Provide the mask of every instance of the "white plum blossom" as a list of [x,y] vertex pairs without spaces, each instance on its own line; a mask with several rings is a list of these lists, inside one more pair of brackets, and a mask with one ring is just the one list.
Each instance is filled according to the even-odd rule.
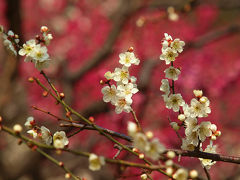
[[47,52],[47,48],[46,46],[42,46],[39,44],[37,44],[33,50],[32,55],[32,56],[35,62],[36,61],[42,62],[49,59],[49,56]]
[[26,127],[29,129],[31,129],[32,128],[34,123],[35,123],[34,119],[35,118],[31,116],[29,117],[28,117],[24,125]]
[[27,62],[32,60],[32,54],[34,49],[36,45],[36,41],[33,39],[30,40],[25,43],[27,44],[23,44],[23,48],[18,51],[19,55],[24,56],[26,55],[26,57],[24,61]]
[[208,137],[212,136],[211,126],[211,122],[208,121],[204,122],[206,121],[202,122],[199,126],[198,130],[199,140],[203,142],[204,140],[205,142],[206,137]]
[[123,98],[127,99],[129,101],[131,99],[132,95],[137,93],[138,91],[138,89],[133,85],[135,84],[129,83],[125,85],[123,84],[119,85],[117,88],[118,91],[117,96]]
[[136,123],[131,122],[129,121],[127,126],[128,134],[133,137],[137,132],[138,129]]
[[168,47],[168,48],[165,49],[160,56],[160,60],[164,60],[168,66],[169,63],[170,65],[170,63],[175,61],[175,59],[178,55],[178,53],[174,50],[173,49]]
[[129,67],[132,65],[130,64],[139,65],[140,61],[140,60],[136,58],[133,52],[127,52],[119,54],[119,59],[120,57],[119,63],[127,67]]
[[149,146],[146,146],[149,148],[145,149],[145,152],[146,156],[147,156],[153,160],[158,160],[160,156],[160,154],[164,152],[165,151],[165,147],[161,144],[157,138],[154,138],[149,144]]
[[95,154],[91,153],[89,156],[89,169],[93,171],[95,171],[100,170],[102,165],[105,165],[105,161],[104,157],[100,156],[98,156]]
[[186,169],[180,168],[173,174],[173,178],[176,180],[187,180],[188,178],[188,171]]
[[171,66],[164,71],[165,75],[166,78],[171,79],[175,81],[176,80],[178,80],[178,77],[181,72],[178,68],[175,68]]
[[167,96],[170,92],[170,88],[169,81],[166,79],[162,79],[161,83],[160,90],[161,91],[165,93]]
[[181,95],[182,94],[171,94],[166,101],[166,107],[169,109],[173,109],[174,112],[178,112],[180,108],[181,105],[182,107],[185,103]]
[[48,145],[51,145],[52,141],[52,137],[51,133],[49,129],[43,126],[41,126],[41,138],[44,143]]
[[197,96],[198,98],[202,97],[203,93],[203,91],[201,90],[193,90],[193,92],[196,98]]
[[108,71],[104,74],[104,77],[108,80],[112,80],[114,76],[114,74],[112,72]]
[[101,91],[103,95],[103,101],[106,102],[111,102],[113,105],[116,104],[116,103],[118,99],[117,94],[117,90],[115,85],[111,85],[111,87],[107,86],[103,87]]
[[181,53],[183,51],[183,47],[185,44],[185,42],[180,40],[181,39],[177,38],[175,40],[174,38],[174,42],[173,40],[170,45],[172,49],[173,49],[179,53]]
[[68,145],[69,142],[67,136],[66,138],[66,133],[63,131],[58,131],[54,133],[53,138],[53,144],[55,148],[60,149],[64,148],[64,146]]
[[166,33],[164,33],[164,38],[162,42],[162,51],[166,49],[168,47],[169,47],[172,41],[173,40],[171,36]]
[[45,61],[35,61],[35,65],[36,69],[38,69],[40,72],[43,68],[44,69],[48,67],[50,63],[50,59],[46,59]]
[[133,143],[134,147],[135,147],[141,151],[143,151],[144,152],[149,150],[150,148],[150,144],[149,144],[147,136],[144,134],[139,132],[137,133],[133,136]]
[[127,67],[125,66],[124,65],[121,69],[119,68],[115,68],[114,75],[114,81],[118,82],[122,82],[123,84],[127,84],[129,81],[129,72]]
[[[210,160],[212,159],[207,159],[199,158],[200,162],[201,160],[202,165],[208,169],[210,169],[212,165],[216,164],[216,161]],[[210,142],[210,143],[204,151],[204,152],[211,153],[216,153],[216,150],[217,146],[216,145],[212,145],[212,142]]]
[[29,130],[26,132],[31,135],[34,139],[38,136],[37,130],[33,129]]
[[190,114],[191,117],[207,117],[208,115],[211,111],[209,107],[204,104],[203,104],[196,99],[194,97],[191,101]]
[[194,151],[195,150],[195,146],[189,142],[189,140],[185,138],[182,139],[182,144],[181,149],[183,150]]
[[132,110],[131,106],[132,102],[132,99],[118,98],[115,104],[116,107],[115,110],[116,113],[119,114],[123,111],[128,113]]
[[17,54],[16,48],[14,44],[18,44],[19,43],[19,39],[15,37],[15,33],[14,35],[13,31],[9,30],[7,34],[4,34],[2,35],[3,39],[3,43],[6,48],[12,53],[16,56]]

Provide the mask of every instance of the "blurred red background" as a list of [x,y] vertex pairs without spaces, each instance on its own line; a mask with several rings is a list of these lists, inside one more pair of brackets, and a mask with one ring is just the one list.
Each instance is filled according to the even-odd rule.
[[[175,65],[181,68],[181,74],[179,79],[176,83],[176,91],[181,94],[188,103],[193,96],[192,89],[202,89],[205,95],[210,99],[212,112],[205,120],[209,120],[217,125],[223,134],[217,141],[219,153],[239,156],[240,150],[238,135],[240,127],[240,95],[240,53],[239,49],[240,35],[240,2],[236,0],[174,0],[170,1],[146,0],[40,0],[36,1],[32,0],[0,0],[0,24],[20,35],[22,42],[32,38],[39,33],[40,28],[43,24],[49,27],[54,38],[49,48],[52,64],[46,71],[58,88],[65,93],[67,103],[86,116],[94,116],[96,124],[126,134],[126,123],[133,118],[128,114],[124,113],[117,115],[114,111],[114,107],[102,102],[101,86],[99,82],[107,70],[113,71],[118,64],[118,54],[125,51],[132,46],[136,55],[141,61],[140,65],[131,68],[131,73],[138,78],[137,82],[140,92],[134,96],[134,106],[141,123],[145,130],[150,130],[169,148],[180,148],[181,143],[174,132],[169,126],[168,117],[175,121],[177,115],[166,109],[159,88],[164,75],[163,71],[167,68],[164,62],[159,60],[161,52],[161,41],[165,32],[186,42],[185,50],[177,59]],[[39,124],[47,126],[53,131],[60,129],[56,120],[39,112],[33,111],[29,106],[34,105],[59,115],[64,115],[63,109],[50,97],[46,98],[42,97],[42,91],[37,85],[26,82],[29,76],[36,76],[43,80],[32,63],[24,63],[23,58],[17,59],[10,57],[1,45],[0,54],[0,79],[1,83],[0,94],[0,112],[4,119],[4,124],[11,126],[17,122],[23,124],[28,116],[33,115]],[[63,179],[63,172],[37,154],[23,147],[16,147],[16,140],[1,132],[0,137],[0,179],[19,179],[23,180],[34,179]],[[139,173],[139,171],[129,168],[123,171],[119,166],[105,166],[102,172],[93,173],[88,170],[88,163],[86,159],[69,155],[56,156],[59,159],[63,159],[66,163],[77,175],[91,179],[118,179],[122,176]],[[118,150],[113,148],[113,144],[95,132],[85,131],[71,138],[70,147],[97,153],[112,158]],[[210,173],[213,179],[240,179],[240,166],[219,162],[211,168]],[[180,164],[190,168],[195,168],[204,175],[199,160],[190,158],[181,158]],[[127,153],[122,152],[120,157],[124,159],[128,158]],[[153,179],[159,179],[159,174],[153,173]],[[174,7],[175,14],[169,12],[169,7]],[[127,179],[135,179],[134,176]]]

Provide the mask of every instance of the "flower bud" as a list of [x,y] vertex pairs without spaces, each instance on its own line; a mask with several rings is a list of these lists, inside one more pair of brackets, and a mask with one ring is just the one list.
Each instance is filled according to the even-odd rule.
[[32,83],[34,82],[34,78],[33,77],[29,77],[28,80],[31,84]]
[[147,174],[142,174],[141,176],[141,180],[147,180]]
[[66,173],[65,175],[65,179],[70,179],[71,178],[71,174],[70,173]]
[[60,93],[59,95],[61,100],[64,99],[65,96],[64,93]]
[[153,132],[151,131],[147,131],[145,134],[147,137],[149,139],[153,138]]
[[216,140],[216,136],[214,134],[211,136],[211,140]]
[[142,153],[139,154],[139,159],[144,159],[144,154]]
[[14,132],[16,133],[20,133],[22,130],[22,126],[18,124],[15,124],[13,127]]
[[63,167],[64,165],[64,163],[60,161],[59,164],[60,167]]
[[176,131],[178,131],[180,129],[180,125],[179,127],[178,123],[174,122],[171,122],[170,124],[172,128]]
[[94,122],[94,117],[90,116],[89,118],[89,122],[90,120],[93,124]]
[[195,96],[195,97],[199,98],[202,97],[203,93],[203,91],[201,90],[193,90],[193,92]]
[[193,178],[194,179],[198,177],[198,172],[195,170],[191,170],[189,173],[190,178]]
[[215,132],[215,136],[219,137],[220,135],[221,137],[221,130],[220,132],[219,130]]
[[43,97],[47,97],[48,93],[48,91],[44,91],[42,94]]
[[170,160],[171,159],[175,158],[176,155],[174,151],[169,151],[167,152],[167,156]]
[[166,173],[169,177],[170,176],[173,174],[173,168],[171,167],[167,167],[166,169]]
[[214,134],[217,130],[217,126],[215,124],[211,124],[211,127],[210,128]]
[[133,46],[132,48],[131,46],[128,50],[128,52],[133,52],[134,50]]
[[42,26],[41,29],[42,34],[43,33],[48,31],[49,30],[47,26]]
[[202,97],[201,97],[199,101],[203,104],[205,104],[208,100],[208,98],[204,96]]
[[173,165],[173,161],[171,160],[167,160],[165,163],[165,164],[167,167],[171,167]]
[[184,114],[180,114],[179,113],[178,118],[180,121],[184,121],[186,117],[185,116]]

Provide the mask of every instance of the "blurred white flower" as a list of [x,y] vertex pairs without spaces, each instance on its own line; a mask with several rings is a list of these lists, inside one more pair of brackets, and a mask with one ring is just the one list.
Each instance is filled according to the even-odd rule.
[[188,178],[188,171],[186,169],[180,168],[173,174],[173,178],[176,180],[187,180]]
[[51,145],[52,141],[52,137],[51,133],[49,129],[43,126],[41,126],[41,138],[44,143],[48,145]]
[[173,109],[174,112],[178,112],[180,108],[181,105],[182,107],[185,103],[183,99],[182,98],[181,94],[171,94],[168,98],[166,102],[166,107],[169,109]]
[[160,60],[164,60],[165,61],[167,65],[174,61],[175,61],[175,59],[178,55],[178,53],[174,50],[173,49],[168,47],[168,48],[165,49],[160,56]]
[[129,67],[132,65],[130,64],[139,65],[140,61],[140,60],[136,58],[133,52],[127,52],[119,54],[119,59],[120,57],[119,63],[127,67]]
[[178,80],[178,77],[181,72],[180,70],[171,66],[164,71],[165,75],[166,78],[171,79],[175,81],[176,80]]
[[64,146],[68,145],[69,142],[67,137],[66,136],[65,132],[63,131],[58,131],[54,133],[53,138],[53,144],[55,148],[60,149],[64,148]]
[[100,170],[102,165],[105,165],[105,161],[104,157],[100,156],[98,156],[95,154],[91,153],[89,157],[89,168],[90,170],[95,171]]

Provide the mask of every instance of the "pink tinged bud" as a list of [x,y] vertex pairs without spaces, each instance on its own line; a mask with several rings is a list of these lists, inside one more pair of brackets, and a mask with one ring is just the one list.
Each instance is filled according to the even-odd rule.
[[47,26],[42,26],[41,29],[42,34],[43,33],[48,31],[49,30]]

